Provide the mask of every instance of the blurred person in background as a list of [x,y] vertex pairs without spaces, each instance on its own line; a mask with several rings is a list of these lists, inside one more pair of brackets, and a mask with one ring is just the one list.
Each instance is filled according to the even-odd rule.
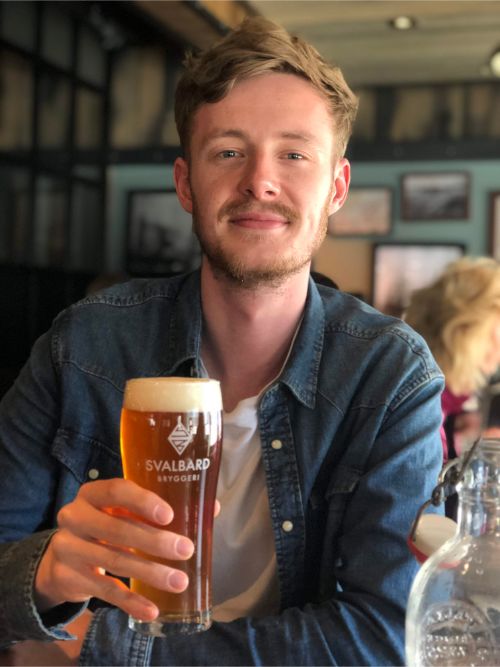
[[480,422],[478,410],[467,411],[467,405],[489,381],[500,363],[500,264],[493,259],[484,257],[474,258],[465,257],[450,264],[439,278],[433,284],[413,292],[404,320],[424,337],[445,376],[446,386],[441,398],[443,418],[441,430],[444,463],[461,454],[460,442],[466,443],[479,435]]

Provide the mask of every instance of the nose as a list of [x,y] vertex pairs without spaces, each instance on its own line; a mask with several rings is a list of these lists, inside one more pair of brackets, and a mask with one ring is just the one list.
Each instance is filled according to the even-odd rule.
[[280,193],[280,187],[275,166],[273,166],[271,158],[263,155],[257,155],[249,157],[244,167],[240,182],[240,192],[246,196],[251,196],[258,200],[274,200]]

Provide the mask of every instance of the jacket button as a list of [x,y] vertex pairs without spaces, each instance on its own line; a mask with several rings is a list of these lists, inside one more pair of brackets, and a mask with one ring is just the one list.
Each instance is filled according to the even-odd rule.
[[283,445],[282,441],[278,439],[274,439],[271,443],[272,448],[276,450],[280,450],[281,449]]
[[99,472],[97,469],[93,468],[88,471],[88,477],[92,480],[96,480],[99,476]]
[[291,532],[293,529],[293,524],[291,521],[287,520],[282,523],[282,528],[284,532]]

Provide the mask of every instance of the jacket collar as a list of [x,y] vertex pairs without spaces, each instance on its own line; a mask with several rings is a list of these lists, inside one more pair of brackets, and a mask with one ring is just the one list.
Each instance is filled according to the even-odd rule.
[[173,312],[170,322],[167,338],[167,354],[165,374],[170,375],[177,373],[197,377],[203,376],[201,360],[201,351],[202,315],[200,281],[200,274],[199,270],[182,277],[180,281],[176,283],[177,287],[173,295],[174,303]]
[[278,381],[284,384],[290,389],[297,399],[307,407],[314,408],[316,396],[318,377],[324,342],[325,314],[323,304],[319,293],[313,280],[310,278],[303,318],[287,363]]
[[[287,362],[277,382],[286,385],[299,401],[309,408],[314,408],[320,362],[322,354],[324,337],[325,315],[321,297],[312,279],[310,278],[303,318]],[[198,377],[204,374],[201,358],[201,339],[203,318],[201,304],[200,272],[196,271],[183,278],[173,296],[176,302],[170,322],[167,340],[167,367],[163,373],[170,375],[177,373],[188,374]]]

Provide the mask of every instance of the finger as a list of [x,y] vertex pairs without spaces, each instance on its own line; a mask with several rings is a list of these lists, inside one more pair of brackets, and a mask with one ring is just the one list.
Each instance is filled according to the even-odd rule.
[[157,528],[141,521],[134,521],[114,516],[99,510],[81,498],[63,507],[58,514],[58,526],[79,537],[113,545],[117,547],[134,548],[153,556],[175,560],[185,560],[191,557],[194,551],[194,544],[190,539],[167,530]]
[[132,481],[119,478],[107,480],[99,480],[82,485],[78,495],[97,508],[111,507],[119,507],[125,509],[144,520],[161,525],[167,525],[173,520],[173,510],[167,502],[155,493],[141,487]]
[[214,508],[214,517],[217,517],[220,513],[221,509],[221,505],[219,501],[216,498]]
[[[62,564],[62,575],[54,568],[60,581],[67,570],[76,572],[89,571],[96,572],[101,574],[105,571],[116,576],[138,579],[158,589],[176,593],[181,592],[187,588],[189,581],[187,575],[167,564],[149,560],[130,550],[107,546],[82,540],[64,531],[60,531],[54,535],[52,542],[52,550],[57,563]],[[72,581],[61,581],[66,590],[71,589]],[[87,596],[92,592],[87,591]]]
[[148,622],[156,619],[159,613],[158,607],[153,603],[142,596],[131,591],[124,583],[117,579],[107,576],[102,577],[95,575],[97,579],[101,579],[105,580],[104,587],[101,581],[97,581],[100,594],[92,597],[98,597],[108,603],[119,608],[129,615],[139,620]]
[[103,575],[94,570],[87,568],[76,571],[65,564],[59,564],[58,581],[65,593],[65,600],[76,602],[83,602],[93,597],[98,598],[121,609],[126,613],[140,620],[149,621],[153,620],[158,616],[159,610],[154,603],[142,596],[131,591],[123,582],[108,575]]

